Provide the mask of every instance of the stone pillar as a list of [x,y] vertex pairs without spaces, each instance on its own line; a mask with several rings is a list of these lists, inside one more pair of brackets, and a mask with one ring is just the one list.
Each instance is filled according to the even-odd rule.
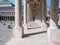
[[15,27],[13,29],[13,36],[17,38],[21,38],[22,36],[22,22],[21,24],[22,20],[21,22],[22,18],[21,15],[22,9],[21,11],[22,7],[22,0],[15,0]]
[[27,2],[28,1],[24,0],[24,30],[27,30]]
[[6,15],[5,17],[5,22],[6,20]]
[[41,30],[46,31],[47,31],[46,19],[47,11],[46,4],[46,0],[42,0],[42,19]]
[[[51,10],[50,10],[51,15],[50,15],[50,27],[48,28],[48,33],[47,34],[48,34],[48,36],[50,39],[54,37],[55,38],[55,36],[57,36],[55,32],[58,31],[58,0],[51,0]],[[55,36],[54,36],[55,35]]]
[[5,17],[5,22],[6,20],[6,15]]
[[30,13],[29,15],[30,11],[29,8],[30,10],[29,5],[29,3],[27,3],[27,26],[29,26],[29,21],[30,15],[29,17]]
[[7,20],[7,15],[6,17],[6,22]]

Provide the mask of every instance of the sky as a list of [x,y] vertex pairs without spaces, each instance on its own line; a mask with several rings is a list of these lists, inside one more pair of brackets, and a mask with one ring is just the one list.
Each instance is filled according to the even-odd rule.
[[[47,0],[46,3],[47,3],[47,7],[51,6],[50,5],[50,0]],[[10,2],[15,3],[15,0],[9,0]],[[22,0],[22,5],[24,5],[24,0]],[[60,7],[60,0],[59,1],[59,9]],[[0,0],[0,1],[1,1],[2,0]]]

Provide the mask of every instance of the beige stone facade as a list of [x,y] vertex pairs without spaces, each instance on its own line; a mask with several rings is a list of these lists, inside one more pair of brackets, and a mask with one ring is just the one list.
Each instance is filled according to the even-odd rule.
[[0,1],[0,18],[1,16],[0,20],[6,20],[4,21],[10,20],[14,20],[15,16],[15,5],[7,0],[2,0],[4,1]]

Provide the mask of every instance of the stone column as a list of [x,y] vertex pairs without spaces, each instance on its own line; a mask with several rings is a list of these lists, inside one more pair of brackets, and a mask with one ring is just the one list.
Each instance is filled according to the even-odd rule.
[[4,19],[4,15],[2,19],[3,21]]
[[30,13],[29,15],[30,11],[29,8],[30,10],[29,5],[29,3],[27,3],[27,26],[29,26],[29,21],[30,15],[29,17]]
[[21,22],[22,17],[21,19],[21,15],[22,9],[21,11],[22,7],[22,0],[15,0],[15,27],[13,29],[13,36],[17,38],[21,38],[22,36],[22,22],[21,24],[22,20]]
[[46,31],[47,31],[46,19],[47,11],[46,4],[46,0],[42,0],[42,19],[41,30]]
[[[55,35],[53,34],[56,34],[55,31],[58,31],[58,0],[51,0],[51,7],[50,14],[51,12],[50,19],[50,27],[48,29],[48,34],[47,32],[49,39],[50,37],[50,39],[54,36],[54,37],[58,35],[53,36]],[[53,33],[52,34],[52,32],[53,32]]]
[[6,22],[7,20],[7,15],[6,17]]
[[28,1],[24,0],[24,30],[27,30],[27,2]]
[[6,15],[5,17],[5,22],[6,20]]
[[6,15],[5,17],[5,22],[6,20]]

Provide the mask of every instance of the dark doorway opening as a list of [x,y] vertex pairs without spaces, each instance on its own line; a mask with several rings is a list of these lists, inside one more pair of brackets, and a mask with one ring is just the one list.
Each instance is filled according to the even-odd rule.
[[33,21],[35,21],[35,16],[33,16]]

